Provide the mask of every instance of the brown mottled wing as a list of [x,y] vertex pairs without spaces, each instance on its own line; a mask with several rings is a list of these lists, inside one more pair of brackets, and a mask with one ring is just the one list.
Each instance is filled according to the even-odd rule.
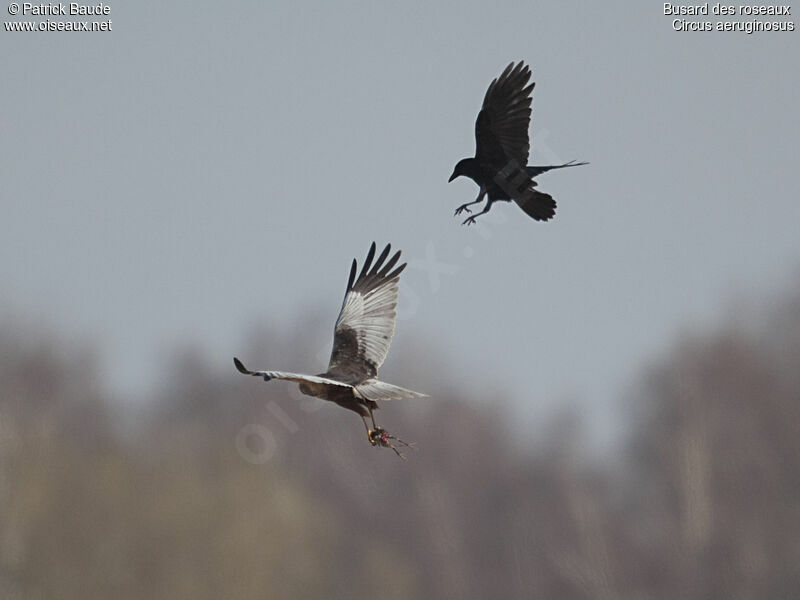
[[530,68],[521,61],[515,65],[511,63],[498,78],[492,81],[486,93],[481,110],[476,121],[476,157],[479,162],[503,168],[511,159],[524,168],[527,163],[529,151],[529,130],[531,114],[531,93],[536,83],[527,85],[531,75]]
[[335,326],[333,348],[326,376],[347,383],[356,384],[376,376],[378,369],[384,361],[387,354],[395,326],[399,276],[407,263],[395,268],[401,253],[397,252],[387,261],[392,246],[388,244],[373,265],[377,245],[373,242],[360,273],[356,279],[357,261],[353,261],[343,304]]

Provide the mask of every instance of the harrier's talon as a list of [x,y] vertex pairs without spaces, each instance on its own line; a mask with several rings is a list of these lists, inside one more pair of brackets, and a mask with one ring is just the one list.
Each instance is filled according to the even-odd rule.
[[374,430],[370,431],[370,443],[374,446],[386,447],[392,449],[401,459],[406,460],[405,456],[399,450],[392,442],[392,440],[405,447],[409,447],[416,450],[415,443],[413,442],[409,443],[388,433],[382,428],[378,427]]

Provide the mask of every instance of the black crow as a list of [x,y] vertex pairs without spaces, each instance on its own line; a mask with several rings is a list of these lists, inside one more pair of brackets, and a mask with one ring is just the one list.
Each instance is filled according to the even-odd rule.
[[[317,376],[278,371],[249,371],[238,358],[234,358],[234,364],[241,373],[263,377],[265,381],[280,379],[298,382],[300,391],[304,394],[328,400],[359,414],[366,429],[370,444],[392,448],[398,455],[402,456],[391,440],[405,446],[411,445],[391,435],[376,425],[373,412],[378,409],[378,401],[406,398],[424,397],[424,394],[377,380],[378,370],[387,354],[395,326],[399,276],[408,263],[395,267],[401,255],[399,250],[386,262],[392,246],[388,244],[372,266],[377,246],[373,242],[360,273],[356,279],[357,261],[353,260],[343,303],[335,326],[333,347],[327,371]],[[371,418],[373,429],[368,428],[366,416]]]
[[493,202],[514,200],[527,214],[537,220],[544,221],[551,219],[555,214],[556,202],[550,195],[535,190],[536,183],[532,178],[551,169],[588,164],[572,161],[561,165],[539,166],[527,166],[529,147],[528,129],[530,124],[533,83],[527,85],[531,75],[530,68],[522,61],[508,65],[499,78],[494,79],[489,86],[476,122],[476,152],[474,158],[465,158],[457,163],[451,176],[449,182],[462,175],[470,178],[478,184],[480,189],[477,199],[461,206],[455,212],[455,216],[465,211],[470,212],[469,206],[480,202],[487,196],[486,205],[482,211],[467,218],[463,224],[474,224],[476,217],[489,211]]

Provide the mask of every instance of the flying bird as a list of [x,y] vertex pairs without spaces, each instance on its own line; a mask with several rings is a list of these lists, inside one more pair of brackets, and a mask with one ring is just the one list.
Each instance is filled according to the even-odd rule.
[[[391,448],[402,458],[402,454],[391,440],[406,447],[411,445],[390,434],[376,425],[373,412],[378,409],[378,401],[422,397],[427,395],[378,380],[378,370],[386,358],[395,327],[399,276],[408,263],[396,266],[401,254],[399,250],[387,261],[392,246],[388,244],[373,264],[377,247],[373,241],[358,277],[357,260],[353,260],[343,303],[335,325],[333,347],[327,370],[318,376],[279,371],[249,371],[237,357],[233,362],[240,373],[262,377],[266,381],[281,379],[296,382],[303,394],[328,400],[357,413],[362,419],[371,445]],[[366,417],[371,419],[372,429],[367,424]]]
[[531,75],[530,68],[521,61],[515,65],[513,61],[488,87],[475,127],[476,143],[475,157],[463,159],[457,163],[451,176],[449,182],[460,176],[469,177],[479,185],[479,194],[475,201],[464,204],[455,211],[455,216],[465,211],[471,214],[470,205],[479,203],[486,197],[486,205],[482,211],[467,218],[462,224],[474,224],[478,216],[489,211],[493,202],[514,200],[526,214],[539,221],[547,221],[555,215],[556,202],[550,195],[536,190],[536,183],[533,178],[549,170],[582,165],[588,163],[571,161],[560,165],[536,166],[527,166],[529,147],[528,129],[530,124],[533,83],[527,85]]

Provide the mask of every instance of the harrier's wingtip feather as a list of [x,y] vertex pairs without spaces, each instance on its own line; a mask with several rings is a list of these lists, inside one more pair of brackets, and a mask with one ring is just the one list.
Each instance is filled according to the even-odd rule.
[[237,357],[234,357],[233,359],[235,366],[239,372],[243,373],[244,374],[252,374]]
[[359,279],[365,276],[368,272],[371,266],[376,250],[376,244],[373,240],[368,253],[363,264],[362,269],[359,275]]
[[348,293],[352,288],[354,283],[357,270],[357,260],[353,258],[353,260],[348,281],[347,289]]
[[393,257],[386,263],[378,274],[381,277],[386,277],[387,273],[392,269],[399,259],[402,251],[397,251]]
[[391,244],[387,244],[387,245],[381,253],[376,261],[374,266],[372,270],[368,274],[373,276],[377,274],[382,265],[389,253],[391,249]]

